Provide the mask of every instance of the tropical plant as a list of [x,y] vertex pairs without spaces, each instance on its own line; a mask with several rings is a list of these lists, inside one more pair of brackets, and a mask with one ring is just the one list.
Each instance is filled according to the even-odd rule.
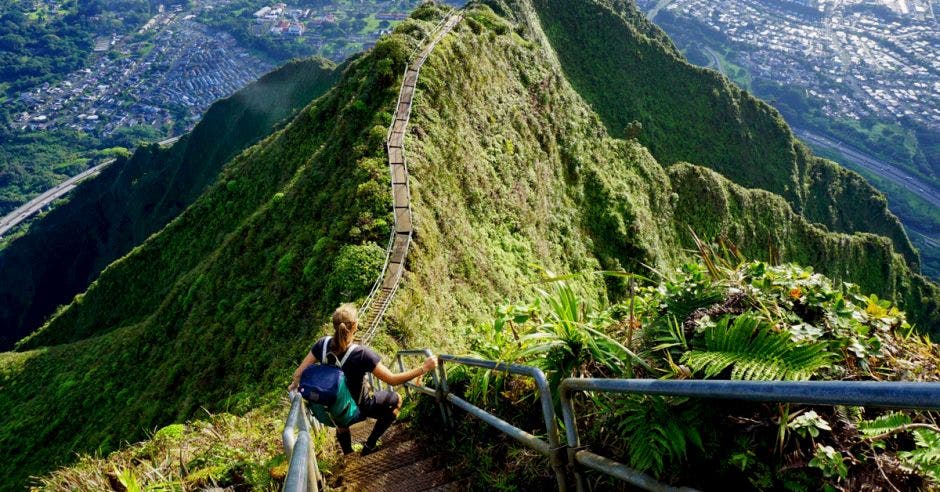
[[906,468],[928,478],[936,486],[940,486],[940,429],[936,425],[923,423],[915,423],[909,415],[899,412],[892,412],[871,420],[859,422],[858,429],[866,438],[879,447],[884,447],[886,440],[898,434],[909,432],[914,441],[914,449],[897,453],[898,457]]
[[816,451],[809,463],[810,466],[821,470],[824,477],[829,478],[845,479],[848,475],[848,469],[841,453],[833,448],[832,446],[817,444]]
[[701,405],[686,398],[669,398],[657,396],[631,396],[627,398],[617,397],[596,396],[594,401],[606,416],[601,425],[594,428],[613,429],[613,444],[624,449],[631,467],[643,471],[649,471],[656,474],[662,473],[667,463],[680,461],[686,459],[689,447],[704,451],[701,429],[703,422]]
[[823,343],[799,344],[792,341],[787,333],[775,332],[767,322],[749,314],[733,317],[725,316],[714,326],[706,329],[703,334],[704,350],[696,349],[685,354],[682,361],[695,371],[702,371],[707,379],[715,377],[731,367],[730,379],[770,380],[793,379],[808,379],[818,371],[828,366],[832,358]]
[[549,372],[550,383],[554,388],[564,378],[586,373],[588,365],[603,370],[607,375],[632,377],[634,363],[652,371],[650,365],[631,350],[601,330],[614,323],[609,311],[597,309],[576,295],[571,285],[565,281],[557,281],[551,292],[540,290],[541,322],[531,334],[525,335],[522,339],[526,346],[526,355],[544,355],[536,362]]

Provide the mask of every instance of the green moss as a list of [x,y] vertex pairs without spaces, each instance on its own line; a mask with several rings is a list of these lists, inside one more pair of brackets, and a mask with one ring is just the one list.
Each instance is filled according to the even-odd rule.
[[[777,110],[745,92],[716,72],[699,68],[686,62],[661,30],[648,22],[633,2],[614,0],[592,0],[574,3],[561,0],[531,0],[538,20],[519,16],[520,23],[540,23],[565,73],[578,93],[590,104],[613,135],[623,137],[634,120],[643,125],[636,138],[665,166],[684,161],[707,166],[745,187],[763,189],[784,197],[796,212],[837,232],[868,232],[889,237],[914,271],[919,271],[919,258],[898,220],[888,210],[883,196],[856,174],[817,157],[796,140]],[[530,0],[506,0],[514,9],[524,11]]]
[[[282,128],[231,161],[213,186],[169,225],[106,270],[77,303],[70,304],[25,345],[34,351],[0,356],[0,414],[0,472],[12,484],[74,458],[71,450],[89,451],[139,437],[143,430],[184,420],[203,411],[244,411],[282,394],[287,378],[337,303],[363,297],[379,269],[391,222],[389,180],[381,137],[397,95],[400,74],[389,76],[382,67],[398,67],[442,13],[433,5],[420,11],[430,19],[406,21],[370,53],[350,63],[339,84]],[[606,125],[569,82],[535,23],[512,25],[509,33],[501,34],[463,22],[439,44],[422,69],[406,142],[416,233],[403,283],[374,347],[385,354],[402,345],[457,351],[466,349],[467,327],[485,321],[499,302],[530,296],[545,273],[623,269],[645,273],[678,265],[687,257],[688,225],[709,236],[730,234],[751,252],[769,247],[823,271],[832,263],[835,276],[866,285],[890,282],[873,290],[897,299],[916,320],[935,321],[939,315],[923,309],[940,298],[921,278],[909,274],[891,239],[871,234],[834,234],[793,212],[789,202],[766,191],[745,190],[707,169],[681,164],[667,170],[641,142],[611,138]],[[592,278],[581,287],[583,298],[617,301],[624,285]],[[34,392],[38,381],[54,387],[75,380],[64,399]],[[54,404],[60,416],[50,423],[44,410]],[[470,17],[492,16],[486,9],[469,12]],[[228,192],[226,182],[237,181],[237,193]],[[61,446],[44,446],[53,435]]]

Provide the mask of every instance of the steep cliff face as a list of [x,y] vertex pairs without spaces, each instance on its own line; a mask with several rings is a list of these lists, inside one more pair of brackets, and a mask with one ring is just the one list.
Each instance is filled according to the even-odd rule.
[[84,291],[103,269],[159,230],[197,199],[217,177],[223,165],[247,147],[271,133],[275,126],[325,92],[335,83],[339,73],[327,60],[310,59],[290,63],[268,74],[230,97],[215,103],[197,126],[170,149],[161,149],[155,145],[138,149],[131,158],[114,163],[95,179],[83,184],[69,196],[69,200],[29,227],[29,232],[0,251],[0,350],[8,350],[17,341],[37,328],[52,315],[56,307],[70,302],[75,295]]
[[[150,428],[190,417],[200,408],[243,412],[281,393],[290,371],[337,302],[363,298],[380,267],[391,221],[388,173],[383,145],[403,65],[418,39],[441,17],[440,9],[425,5],[368,54],[350,63],[339,83],[285,126],[232,160],[211,187],[176,219],[103,272],[89,288],[20,347],[30,351],[0,355],[0,472],[14,487],[27,476],[71,459],[71,450],[110,449]],[[640,272],[674,266],[686,258],[690,226],[708,236],[724,234],[758,257],[772,245],[784,259],[800,259],[819,269],[846,270],[841,277],[926,304],[940,298],[932,285],[919,285],[890,239],[867,234],[831,233],[794,211],[790,201],[766,191],[747,190],[710,169],[683,164],[665,168],[641,141],[618,138],[567,77],[539,23],[552,17],[526,3],[500,8],[511,21],[480,5],[467,11],[465,20],[437,46],[422,70],[406,143],[417,232],[404,283],[375,347],[387,353],[399,344],[459,351],[465,348],[467,327],[484,320],[495,302],[525,295],[544,268],[558,273],[620,268]],[[617,298],[623,289],[617,281],[586,283],[584,296]],[[57,417],[50,423],[43,410],[55,405]],[[936,321],[936,313],[923,312],[922,322]],[[52,436],[63,441],[60,447],[45,446]],[[35,392],[38,386],[56,388],[55,393]],[[899,285],[876,285],[887,278]],[[624,28],[624,39],[637,34]]]
[[[592,106],[613,136],[624,137],[633,121],[643,126],[635,135],[662,165],[690,162],[712,168],[741,186],[766,190],[784,197],[795,211],[810,220],[838,232],[869,232],[891,238],[896,251],[903,255],[913,271],[919,272],[919,258],[897,218],[889,212],[884,197],[856,174],[826,160],[813,156],[806,146],[798,142],[776,110],[743,91],[717,72],[696,67],[686,62],[661,30],[648,22],[633,2],[605,0],[572,3],[561,0],[535,0],[531,3],[565,73],[574,88]],[[521,11],[517,3],[527,5],[527,1],[492,2],[505,5],[507,11]]]

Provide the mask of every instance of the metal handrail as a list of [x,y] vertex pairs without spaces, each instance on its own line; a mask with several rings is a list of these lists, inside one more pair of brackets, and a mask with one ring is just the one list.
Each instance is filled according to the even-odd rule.
[[[310,419],[305,403],[300,393],[295,391],[290,393],[291,397],[291,407],[282,434],[284,451],[289,460],[289,466],[283,487],[284,492],[318,492],[322,480],[317,463],[316,450],[312,440]],[[320,423],[314,419],[313,428],[315,432],[320,432]]]
[[[440,369],[431,372],[434,388],[429,388],[423,385],[419,385],[409,381],[404,383],[406,394],[409,398],[411,395],[411,389],[433,397],[437,400],[443,421],[446,423],[450,421],[450,414],[444,403],[444,391],[445,385],[441,384],[442,378],[446,379],[446,375],[441,376]],[[396,353],[396,360],[400,372],[405,372],[404,357],[409,356],[432,357],[433,353],[430,349],[407,350],[401,350]]]
[[[555,473],[559,491],[567,491],[567,484],[564,459],[564,448],[560,443],[559,432],[550,389],[544,373],[535,367],[442,354],[438,356],[438,375],[435,379],[439,382],[439,386],[434,389],[412,385],[410,387],[430,396],[437,397],[440,403],[446,402],[465,411],[518,441],[522,444],[548,457]],[[446,371],[444,366],[445,362],[486,369],[529,377],[534,380],[538,391],[547,435],[547,441],[509,423],[450,392],[448,387]],[[418,351],[402,351],[409,354],[431,354],[429,349]],[[450,416],[442,409],[446,421],[451,421]]]
[[659,491],[693,490],[668,486],[623,464],[588,451],[581,446],[572,397],[574,392],[600,392],[693,397],[732,400],[830,405],[872,406],[898,408],[940,409],[940,383],[878,382],[815,381],[759,381],[691,380],[615,379],[569,378],[563,380],[559,387],[562,415],[565,426],[568,449],[567,462],[573,467],[576,485],[579,492],[587,489],[581,466],[602,472],[646,490]]
[[[404,268],[399,268],[392,279],[388,294],[380,305],[374,306],[376,296],[388,279],[386,277],[394,250],[396,235],[403,232],[398,230],[398,216],[394,208],[394,195],[395,183],[390,148],[396,119],[393,120],[387,132],[386,143],[386,151],[389,158],[389,171],[392,177],[393,227],[387,248],[382,270],[360,310],[360,317],[372,310],[373,315],[367,328],[362,337],[362,343],[369,343],[374,336],[390,303],[400,284],[404,274]],[[410,62],[406,63],[401,86],[396,103],[393,118],[397,119],[403,96],[408,89],[406,85],[408,73],[412,69],[415,73],[415,85],[419,77],[421,69],[427,57],[446,32],[443,29],[454,15],[455,9],[451,9],[429,33],[425,39],[430,41],[426,44],[419,43],[409,57]],[[405,180],[404,184],[408,200],[407,208],[408,220],[412,225],[408,229],[404,247],[404,257],[406,257],[413,238],[414,228],[414,219],[410,199],[410,184],[403,134],[401,146]],[[407,127],[413,104],[409,104],[403,116],[403,128]],[[415,59],[415,55],[422,46],[424,50],[419,58]]]

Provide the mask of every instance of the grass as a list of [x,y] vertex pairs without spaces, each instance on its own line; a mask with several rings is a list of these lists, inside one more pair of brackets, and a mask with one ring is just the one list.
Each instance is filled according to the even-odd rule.
[[[204,410],[242,414],[279,398],[292,370],[337,304],[364,297],[378,271],[374,265],[348,268],[360,254],[370,259],[390,233],[389,181],[384,142],[406,57],[443,13],[440,7],[424,6],[367,54],[351,62],[335,87],[265,139],[234,158],[202,196],[163,229],[115,263],[20,348],[29,351],[0,357],[0,470],[6,489],[74,459],[68,450],[104,453],[143,436],[143,430],[187,421]],[[544,43],[549,42],[525,3],[512,9],[497,2],[469,10],[464,21],[438,45],[422,70],[405,144],[417,233],[402,287],[372,348],[388,355],[401,346],[467,351],[475,328],[504,300],[524,302],[534,296],[546,271],[671,271],[688,260],[689,225],[707,238],[731,236],[745,252],[776,250],[783,261],[794,260],[823,269],[832,264],[839,274],[905,306],[911,320],[937,320],[937,291],[911,275],[889,239],[869,234],[837,234],[808,222],[785,199],[765,191],[747,189],[706,168],[683,164],[666,167],[639,140],[618,138],[586,101],[584,85],[573,84]],[[628,296],[623,277],[591,277],[574,292],[588,305],[618,304]],[[751,113],[751,132],[769,129],[786,144],[789,138],[772,111],[742,98]],[[642,44],[660,35],[650,25],[629,29],[620,21],[602,25]],[[701,76],[693,68],[671,61],[662,65],[665,80]],[[842,174],[825,175],[825,165],[812,185],[846,184]],[[557,341],[577,342],[579,331],[554,330]],[[660,44],[643,53],[651,64],[667,49]],[[738,120],[723,121],[722,134],[741,132]],[[60,416],[49,423],[43,411],[54,403]],[[596,353],[609,353],[616,344],[597,342]],[[43,445],[52,434],[63,444],[55,449]],[[39,386],[57,388],[57,394],[35,394]],[[539,14],[547,25],[557,13],[545,10]]]
[[155,431],[144,441],[126,446],[105,456],[81,455],[75,464],[35,479],[34,490],[110,490],[121,485],[126,489],[133,489],[135,484],[141,490],[190,490],[211,487],[230,487],[260,491],[280,490],[287,466],[279,438],[288,404],[280,403],[239,416],[227,414],[204,414],[201,418],[181,424],[173,424]]

